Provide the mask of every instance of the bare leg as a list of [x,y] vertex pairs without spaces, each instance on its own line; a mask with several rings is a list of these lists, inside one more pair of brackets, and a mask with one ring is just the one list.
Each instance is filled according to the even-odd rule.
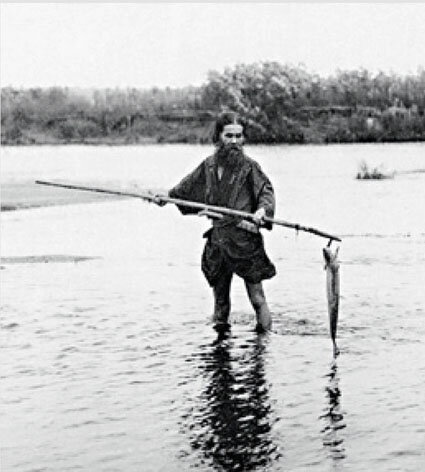
[[266,300],[263,288],[261,282],[256,284],[251,284],[245,281],[245,284],[250,301],[256,313],[257,319],[257,330],[266,331],[271,329],[272,324],[272,320],[271,316]]
[[336,358],[340,353],[340,351],[336,343],[336,341],[333,341],[333,357]]
[[230,312],[231,307],[230,296],[230,290],[232,277],[233,273],[225,273],[213,288],[214,298],[214,310],[213,321],[216,325],[221,325],[225,326],[228,325],[228,320]]

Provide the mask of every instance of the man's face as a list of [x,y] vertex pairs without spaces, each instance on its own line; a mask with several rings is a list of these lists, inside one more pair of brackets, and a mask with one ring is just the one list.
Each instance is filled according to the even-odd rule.
[[244,141],[243,132],[243,127],[238,124],[229,124],[224,127],[222,132],[220,135],[220,140],[222,144],[225,148],[230,149],[241,149]]

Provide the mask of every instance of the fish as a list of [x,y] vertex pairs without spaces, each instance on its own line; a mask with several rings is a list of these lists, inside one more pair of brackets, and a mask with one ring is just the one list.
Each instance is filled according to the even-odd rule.
[[328,307],[330,334],[333,344],[333,355],[335,359],[339,355],[340,351],[337,345],[336,340],[338,320],[340,289],[340,278],[339,271],[340,265],[338,258],[339,247],[333,252],[329,245],[323,249],[323,254],[325,262],[324,268],[326,271],[326,288]]

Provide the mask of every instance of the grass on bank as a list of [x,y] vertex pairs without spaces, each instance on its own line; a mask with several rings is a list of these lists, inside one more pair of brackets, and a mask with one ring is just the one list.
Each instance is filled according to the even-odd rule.
[[361,180],[375,180],[392,179],[396,173],[393,171],[385,171],[382,165],[375,167],[368,166],[370,165],[364,160],[360,162],[358,171],[356,175],[356,179]]

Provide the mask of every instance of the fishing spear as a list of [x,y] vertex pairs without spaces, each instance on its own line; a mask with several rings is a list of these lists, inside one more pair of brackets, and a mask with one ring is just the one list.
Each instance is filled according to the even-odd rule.
[[[212,205],[175,198],[170,197],[163,195],[156,195],[151,193],[116,190],[98,187],[85,186],[68,183],[63,183],[40,180],[36,180],[35,183],[38,184],[76,190],[95,192],[142,199],[146,201],[158,203],[159,202],[175,204],[175,205],[194,209],[198,209],[206,215],[221,215],[238,217],[250,221],[256,221],[255,215],[251,213],[219,206]],[[263,221],[269,223],[301,231],[310,233],[327,239],[331,241],[342,241],[339,237],[312,227],[309,227],[279,219],[264,216]]]

